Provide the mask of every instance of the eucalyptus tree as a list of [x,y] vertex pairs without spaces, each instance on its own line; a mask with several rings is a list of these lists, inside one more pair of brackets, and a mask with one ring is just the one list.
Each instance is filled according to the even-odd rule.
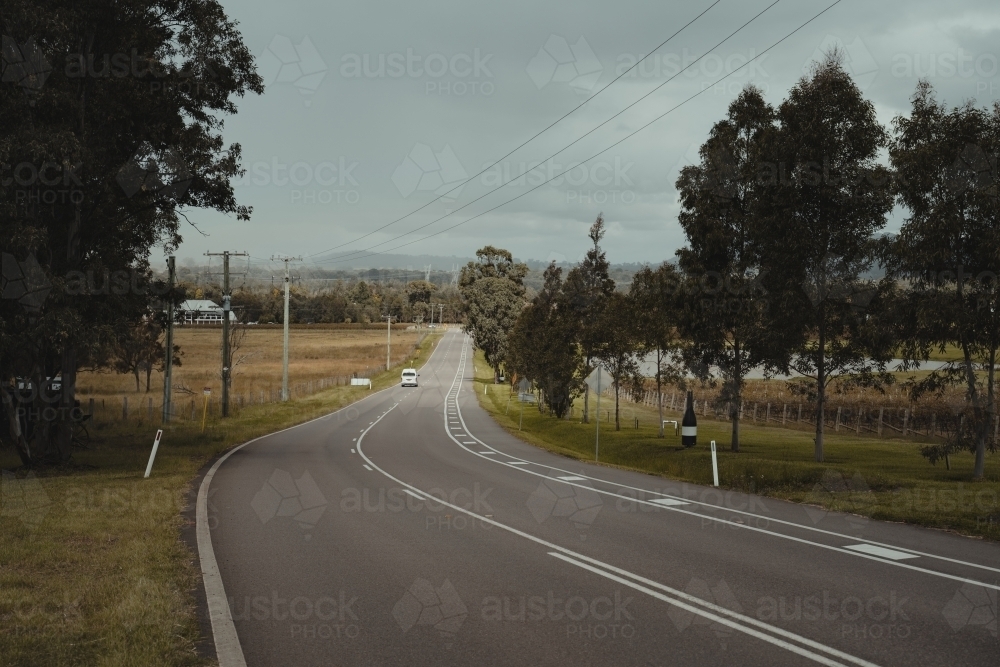
[[678,317],[677,288],[681,279],[674,265],[665,262],[655,269],[646,266],[634,275],[629,293],[635,309],[633,322],[635,327],[640,352],[645,356],[653,355],[655,359],[654,377],[658,412],[658,437],[664,437],[663,422],[663,384],[680,381],[683,376],[681,353],[683,343],[679,336]]
[[700,164],[684,167],[677,182],[682,206],[678,218],[688,244],[676,253],[683,276],[676,278],[676,305],[678,326],[689,343],[684,352],[690,365],[719,368],[724,379],[722,399],[729,403],[729,417],[732,424],[731,448],[735,453],[740,447],[740,406],[746,376],[753,368],[782,356],[776,342],[787,328],[774,326],[772,295],[762,286],[765,269],[761,250],[763,198],[772,194],[759,177],[765,169],[766,150],[775,130],[775,111],[764,99],[760,89],[748,85],[730,105],[726,117],[714,125],[700,151]]
[[614,292],[600,301],[599,310],[595,309],[593,324],[594,337],[602,342],[595,353],[595,359],[601,363],[611,377],[615,400],[615,430],[620,430],[620,399],[623,388],[634,387],[639,383],[640,367],[638,361],[638,355],[642,347],[638,324],[636,303],[629,295],[619,292]]
[[528,269],[525,264],[515,262],[509,250],[486,246],[476,252],[478,261],[470,262],[462,269],[459,281],[459,289],[463,298],[463,306],[465,317],[465,331],[469,333],[477,347],[484,352],[486,362],[494,371],[494,382],[499,382],[500,370],[508,355],[508,336],[525,305],[525,289],[523,281]]
[[169,251],[180,244],[185,209],[210,208],[248,220],[250,209],[237,205],[230,180],[241,174],[239,145],[223,144],[222,116],[236,112],[234,97],[263,92],[263,85],[237,27],[216,0],[140,0],[126,5],[108,0],[6,0],[0,13],[0,32],[3,36],[3,80],[0,84],[0,163],[16,169],[16,181],[0,193],[0,236],[5,267],[0,338],[0,386],[17,377],[31,377],[36,388],[48,377],[62,376],[55,420],[34,430],[35,442],[29,443],[11,421],[12,435],[26,464],[68,459],[73,428],[77,369],[117,332],[137,323],[156,303],[149,282],[149,257],[154,246]]
[[977,108],[970,102],[951,109],[937,99],[930,84],[921,82],[912,98],[910,115],[896,117],[890,157],[897,174],[897,198],[909,213],[885,256],[891,275],[907,285],[900,320],[907,324],[901,352],[908,363],[927,359],[935,348],[943,353],[951,344],[958,348],[958,356],[914,385],[913,393],[938,392],[956,384],[965,388],[966,407],[954,438],[943,447],[929,446],[923,451],[932,461],[954,449],[970,450],[975,453],[974,479],[984,477],[986,450],[997,448],[990,429],[996,417],[995,372],[1000,341],[1000,296],[997,289],[1000,270],[1000,216],[998,160],[1000,153],[1000,103],[990,108]]
[[765,213],[758,240],[767,272],[762,282],[780,303],[780,316],[772,319],[789,341],[800,340],[789,360],[791,368],[805,378],[816,396],[815,460],[824,460],[824,416],[828,386],[838,377],[850,376],[853,381],[873,383],[888,378],[884,370],[894,351],[886,338],[873,330],[865,313],[879,288],[869,277],[875,262],[876,235],[884,228],[893,200],[889,171],[878,160],[889,139],[885,129],[878,123],[873,104],[866,99],[841,64],[841,54],[835,51],[814,65],[810,73],[799,80],[776,111],[778,127],[768,148],[769,163],[760,181],[766,187],[761,199]]
[[[583,374],[587,375],[595,368],[593,361],[597,358],[604,343],[603,336],[607,331],[598,326],[597,317],[603,310],[604,302],[615,290],[615,282],[610,276],[610,265],[600,244],[606,232],[603,214],[599,214],[587,233],[592,245],[579,264],[568,272],[563,288],[564,300],[567,308],[574,314],[577,324],[577,339],[584,362]],[[584,386],[584,423],[589,422],[589,386]]]
[[582,362],[576,341],[577,323],[571,311],[567,308],[563,293],[562,269],[553,262],[544,271],[544,285],[528,306],[521,312],[510,335],[509,352],[509,367],[519,375],[530,379],[540,391],[542,399],[539,408],[546,407],[553,416],[563,418],[580,392]]

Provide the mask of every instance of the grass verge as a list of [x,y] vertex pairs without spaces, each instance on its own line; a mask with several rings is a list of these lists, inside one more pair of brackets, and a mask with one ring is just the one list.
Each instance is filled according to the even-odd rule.
[[[812,430],[741,423],[741,453],[730,452],[731,424],[698,416],[698,446],[685,450],[669,424],[664,439],[657,438],[657,410],[640,405],[622,404],[622,431],[614,431],[614,402],[604,397],[601,402],[600,463],[700,484],[712,484],[710,440],[717,442],[721,486],[866,516],[874,519],[915,523],[1000,540],[1000,457],[988,454],[986,482],[972,483],[973,454],[954,455],[950,472],[942,465],[932,466],[919,454],[919,443],[897,440],[885,440],[831,432],[825,435],[825,463],[814,462]],[[479,402],[503,428],[526,442],[575,459],[594,461],[595,451],[594,398],[590,398],[591,424],[581,424],[582,398],[575,403],[575,419],[559,419],[541,414],[535,404],[521,404],[507,385],[492,385],[492,374],[477,351],[475,380]],[[680,412],[664,413],[667,419],[680,419]],[[604,421],[610,409],[612,422]]]
[[[291,402],[244,407],[234,419],[210,421],[203,433],[198,423],[178,422],[166,427],[151,478],[142,479],[156,427],[127,422],[97,425],[92,433],[93,447],[75,455],[72,466],[56,470],[4,472],[0,495],[0,664],[24,666],[189,666],[211,664],[195,650],[201,638],[196,616],[194,590],[201,583],[196,557],[181,540],[182,516],[191,482],[206,463],[235,444],[327,414],[368,394],[368,388],[339,386]],[[402,363],[372,378],[374,392],[397,383],[399,368],[412,362],[421,367],[441,337],[433,333]],[[0,468],[11,469],[19,463],[11,451],[0,451]]]

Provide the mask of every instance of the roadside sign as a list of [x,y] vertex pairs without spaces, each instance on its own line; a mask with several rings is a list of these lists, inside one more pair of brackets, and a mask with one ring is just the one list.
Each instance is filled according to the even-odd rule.
[[209,387],[204,387],[203,391],[203,395],[208,396],[212,395],[211,394],[211,388]]
[[609,387],[612,384],[610,375],[602,367],[598,365],[590,375],[586,379],[585,381],[589,388],[599,394]]

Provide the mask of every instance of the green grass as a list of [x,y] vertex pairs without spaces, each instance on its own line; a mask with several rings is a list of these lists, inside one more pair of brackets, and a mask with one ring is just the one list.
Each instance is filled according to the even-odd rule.
[[[201,584],[196,557],[180,539],[187,490],[199,470],[215,456],[236,444],[322,415],[364,397],[367,387],[337,387],[288,403],[248,407],[227,421],[210,420],[203,434],[199,424],[181,421],[166,427],[150,480],[142,478],[157,425],[122,423],[95,426],[92,449],[75,454],[72,465],[57,470],[5,473],[0,494],[0,664],[24,666],[119,666],[210,665],[194,649],[201,639],[194,606],[194,589]],[[411,360],[373,378],[374,391],[396,384],[400,366],[423,365],[441,335],[425,337]],[[20,463],[10,450],[0,451],[0,467],[10,471]]]
[[[717,442],[721,486],[867,516],[875,519],[916,523],[1000,540],[1000,456],[987,454],[987,480],[976,484],[970,481],[974,462],[971,452],[952,456],[950,472],[940,463],[933,467],[919,454],[919,442],[896,439],[879,439],[828,430],[825,436],[825,462],[815,463],[812,425],[764,426],[741,422],[741,453],[730,452],[731,424],[699,416],[697,448],[683,449],[669,424],[664,440],[657,437],[655,408],[621,403],[622,431],[614,431],[614,401],[601,397],[600,463],[701,484],[712,483],[710,440]],[[523,405],[523,426],[518,430],[522,407],[515,394],[508,404],[508,385],[492,386],[492,377],[480,353],[476,356],[476,386],[490,384],[487,393],[477,390],[480,403],[509,432],[534,445],[576,459],[594,461],[595,429],[593,414],[596,404],[591,397],[591,424],[581,424],[582,399],[577,399],[572,419],[559,419],[541,414],[534,404]],[[677,411],[664,413],[666,419],[681,419]],[[634,429],[634,418],[639,418],[639,429]],[[610,409],[612,422],[604,422]]]

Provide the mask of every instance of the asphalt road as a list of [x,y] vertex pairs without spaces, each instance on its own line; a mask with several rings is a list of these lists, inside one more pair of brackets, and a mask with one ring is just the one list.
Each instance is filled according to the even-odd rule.
[[328,417],[249,443],[221,462],[202,486],[200,551],[221,665],[265,666],[402,665],[902,665],[1000,665],[997,612],[1000,547],[938,531],[885,523],[578,462],[529,447],[501,430],[479,406],[473,393],[471,348],[461,332],[448,332],[421,373],[419,388],[392,388]]

